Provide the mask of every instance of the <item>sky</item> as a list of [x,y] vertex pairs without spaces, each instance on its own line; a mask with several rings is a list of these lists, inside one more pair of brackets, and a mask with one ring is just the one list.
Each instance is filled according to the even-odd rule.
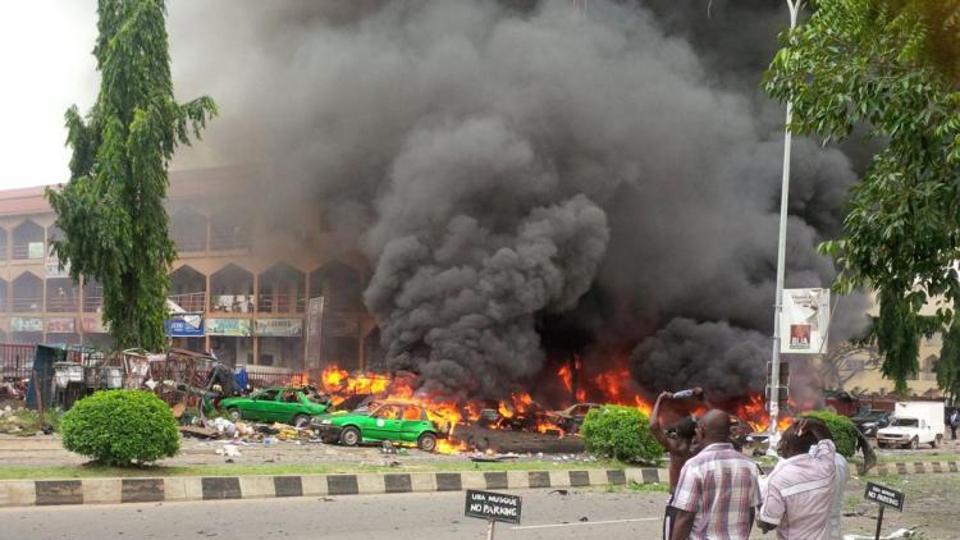
[[68,179],[70,151],[65,145],[64,113],[70,105],[77,104],[84,113],[96,97],[98,80],[92,51],[96,35],[96,0],[0,0],[0,67],[3,73],[0,85],[0,171],[0,189],[64,182]]

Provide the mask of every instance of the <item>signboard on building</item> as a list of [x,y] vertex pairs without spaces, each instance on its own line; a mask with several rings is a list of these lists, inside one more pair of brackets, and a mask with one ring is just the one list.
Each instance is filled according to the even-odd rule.
[[320,354],[322,343],[322,332],[324,309],[324,297],[321,296],[309,299],[307,313],[307,341],[305,345],[305,363],[308,368],[319,368],[320,364]]
[[10,320],[10,326],[11,332],[30,332],[43,333],[43,319],[31,317],[12,317]]
[[60,318],[50,318],[46,319],[46,331],[49,333],[66,333],[71,334],[76,332],[76,322],[75,318],[58,317]]
[[44,250],[45,242],[29,242],[27,246],[27,254],[29,259],[43,259],[45,254],[45,248]]
[[100,314],[90,314],[82,316],[80,322],[81,328],[84,333],[107,333],[108,329],[104,323]]
[[200,313],[175,313],[165,323],[165,331],[167,336],[172,337],[202,337],[204,334],[203,315]]
[[212,336],[245,337],[250,337],[252,334],[251,323],[250,319],[216,318],[211,318],[206,320],[206,334]]
[[780,330],[781,352],[787,354],[822,354],[825,350],[825,343],[828,331],[830,315],[830,289],[784,289],[783,294],[783,309],[780,321]]
[[235,313],[251,313],[255,311],[255,296],[251,294],[249,295],[216,295],[212,297],[212,311],[216,312]]
[[303,320],[295,318],[259,318],[255,320],[255,326],[254,331],[257,336],[272,337],[298,337],[303,335]]

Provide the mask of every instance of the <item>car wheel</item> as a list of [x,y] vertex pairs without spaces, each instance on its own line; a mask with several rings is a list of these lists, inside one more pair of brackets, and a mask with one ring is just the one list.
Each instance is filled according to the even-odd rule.
[[293,417],[293,426],[300,428],[305,427],[310,424],[311,418],[309,415],[303,414],[299,414]]
[[423,451],[428,452],[432,452],[436,449],[437,443],[437,438],[435,434],[427,432],[421,435],[418,440],[418,447]]
[[918,449],[919,444],[918,442],[918,438],[914,437],[910,442],[909,445],[909,449],[914,450]]
[[234,407],[229,407],[226,411],[228,419],[234,422],[241,420],[242,416],[241,412],[238,408]]
[[360,443],[361,436],[359,430],[355,427],[350,426],[343,429],[340,436],[340,441],[343,445],[348,446],[355,446]]

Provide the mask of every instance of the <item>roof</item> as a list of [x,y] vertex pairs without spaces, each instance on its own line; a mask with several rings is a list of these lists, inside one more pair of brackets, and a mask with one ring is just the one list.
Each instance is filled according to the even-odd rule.
[[[257,179],[261,172],[261,167],[254,165],[239,165],[174,171],[169,172],[171,185],[169,196],[171,200],[196,198],[209,194],[226,192],[236,195],[252,184],[251,180]],[[0,190],[0,216],[9,216],[47,213],[53,211],[43,195],[47,188],[56,188],[64,184],[49,184],[40,186]]]

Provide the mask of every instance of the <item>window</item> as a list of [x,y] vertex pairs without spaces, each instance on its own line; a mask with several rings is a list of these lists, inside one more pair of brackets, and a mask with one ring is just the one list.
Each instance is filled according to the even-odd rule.
[[399,406],[393,405],[384,405],[376,410],[373,414],[374,417],[384,419],[397,419],[401,418],[401,411]]
[[403,416],[403,420],[418,421],[422,419],[422,411],[419,407],[413,406],[408,406],[404,408]]
[[279,393],[279,389],[268,389],[263,391],[256,395],[255,400],[262,401],[274,401]]

